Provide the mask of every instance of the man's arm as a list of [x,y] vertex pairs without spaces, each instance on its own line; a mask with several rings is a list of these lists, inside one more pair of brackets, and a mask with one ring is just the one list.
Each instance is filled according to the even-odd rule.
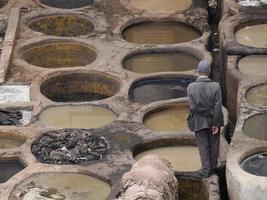
[[215,92],[215,96],[214,109],[213,126],[213,127],[217,127],[219,130],[219,128],[221,125],[221,120],[222,114],[221,116],[222,109],[221,111],[222,107],[222,98],[220,86],[218,85]]

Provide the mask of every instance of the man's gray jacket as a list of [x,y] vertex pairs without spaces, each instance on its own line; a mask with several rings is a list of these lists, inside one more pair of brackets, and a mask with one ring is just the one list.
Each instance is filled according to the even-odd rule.
[[202,129],[211,128],[212,126],[219,127],[223,126],[224,122],[222,108],[221,91],[219,83],[214,82],[210,79],[208,77],[202,76],[188,86],[187,91],[189,102],[190,110],[188,118],[188,126],[191,131],[198,131]]

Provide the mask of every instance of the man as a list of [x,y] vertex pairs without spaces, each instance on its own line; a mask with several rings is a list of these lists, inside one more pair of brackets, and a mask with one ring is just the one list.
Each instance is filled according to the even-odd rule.
[[195,132],[197,142],[199,149],[200,156],[202,165],[202,169],[198,172],[200,176],[206,178],[213,174],[218,163],[219,150],[220,140],[220,127],[222,127],[224,123],[223,120],[222,106],[221,93],[220,85],[208,78],[210,70],[209,62],[207,60],[203,60],[198,63],[197,71],[201,76],[194,82],[189,85],[187,91],[189,100],[189,104],[190,108],[188,119],[188,125],[190,130]]

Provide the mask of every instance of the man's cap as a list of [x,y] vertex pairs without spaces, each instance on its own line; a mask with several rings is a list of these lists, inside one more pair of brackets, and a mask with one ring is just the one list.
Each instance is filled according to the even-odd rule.
[[202,60],[198,63],[197,70],[198,73],[209,73],[210,71],[210,65],[208,60],[204,59]]

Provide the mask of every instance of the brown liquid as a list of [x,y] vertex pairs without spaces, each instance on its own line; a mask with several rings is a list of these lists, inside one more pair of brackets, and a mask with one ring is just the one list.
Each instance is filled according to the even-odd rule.
[[240,71],[245,74],[252,75],[263,76],[267,76],[267,65],[266,67],[267,60],[267,56],[265,55],[249,55],[239,60],[238,67],[239,71]]
[[267,140],[267,114],[261,114],[254,116],[248,119],[245,123],[243,129],[243,133],[248,136],[252,138],[255,138],[261,140]]
[[195,57],[189,54],[183,53],[146,53],[142,54],[136,55],[128,58],[124,63],[124,68],[130,71],[137,72],[135,73],[145,74],[158,72],[177,71],[186,71],[195,69],[199,60]]
[[144,120],[144,125],[150,129],[154,130],[155,131],[183,131],[188,130],[187,122],[188,110],[189,110],[188,106],[184,105],[178,105],[178,106],[166,108],[164,109],[147,116]]
[[260,85],[255,87],[251,89],[247,92],[246,97],[247,102],[253,105],[258,106],[267,106],[267,86],[265,83],[264,85]]
[[24,142],[25,141],[14,138],[6,136],[0,136],[0,149],[4,149],[15,148],[21,146]]
[[130,0],[129,2],[135,7],[140,9],[145,10],[149,12],[155,13],[160,12],[168,12],[168,13],[177,11],[181,11],[185,9],[191,5],[192,1],[190,0]]
[[[102,181],[89,176],[80,174],[72,173],[41,173],[43,174],[38,174],[31,177],[22,182],[12,193],[11,200],[17,200],[19,199],[26,200],[29,198],[35,199],[34,196],[33,189],[27,189],[27,186],[32,182],[36,187],[36,188],[40,187],[44,188],[49,189],[47,193],[42,195],[45,197],[51,197],[55,192],[59,196],[63,197],[62,200],[105,200],[109,194],[111,190],[110,186],[106,183]],[[28,191],[23,198],[15,198],[16,194],[17,194],[22,190]]]
[[237,31],[235,35],[237,42],[244,45],[249,46],[260,48],[267,48],[267,24],[259,24],[257,25],[247,26]]
[[92,106],[89,105],[85,106],[67,106],[51,107],[44,110],[40,115],[39,120],[45,124],[46,124],[53,127],[64,128],[97,128],[102,127],[115,121],[117,117],[115,113],[114,113],[110,110],[102,107],[96,106]]
[[182,23],[176,22],[144,22],[142,23],[134,24],[128,27],[124,30],[122,35],[124,39],[130,42],[141,44],[169,44],[189,42],[190,41],[198,38],[201,36],[199,31],[198,31],[192,27]]
[[198,148],[193,146],[172,146],[168,147],[162,147],[153,149],[143,152],[139,154],[134,159],[139,160],[145,156],[151,154],[157,155],[171,162],[172,165],[176,171],[195,171],[201,168],[200,157],[199,158]]

